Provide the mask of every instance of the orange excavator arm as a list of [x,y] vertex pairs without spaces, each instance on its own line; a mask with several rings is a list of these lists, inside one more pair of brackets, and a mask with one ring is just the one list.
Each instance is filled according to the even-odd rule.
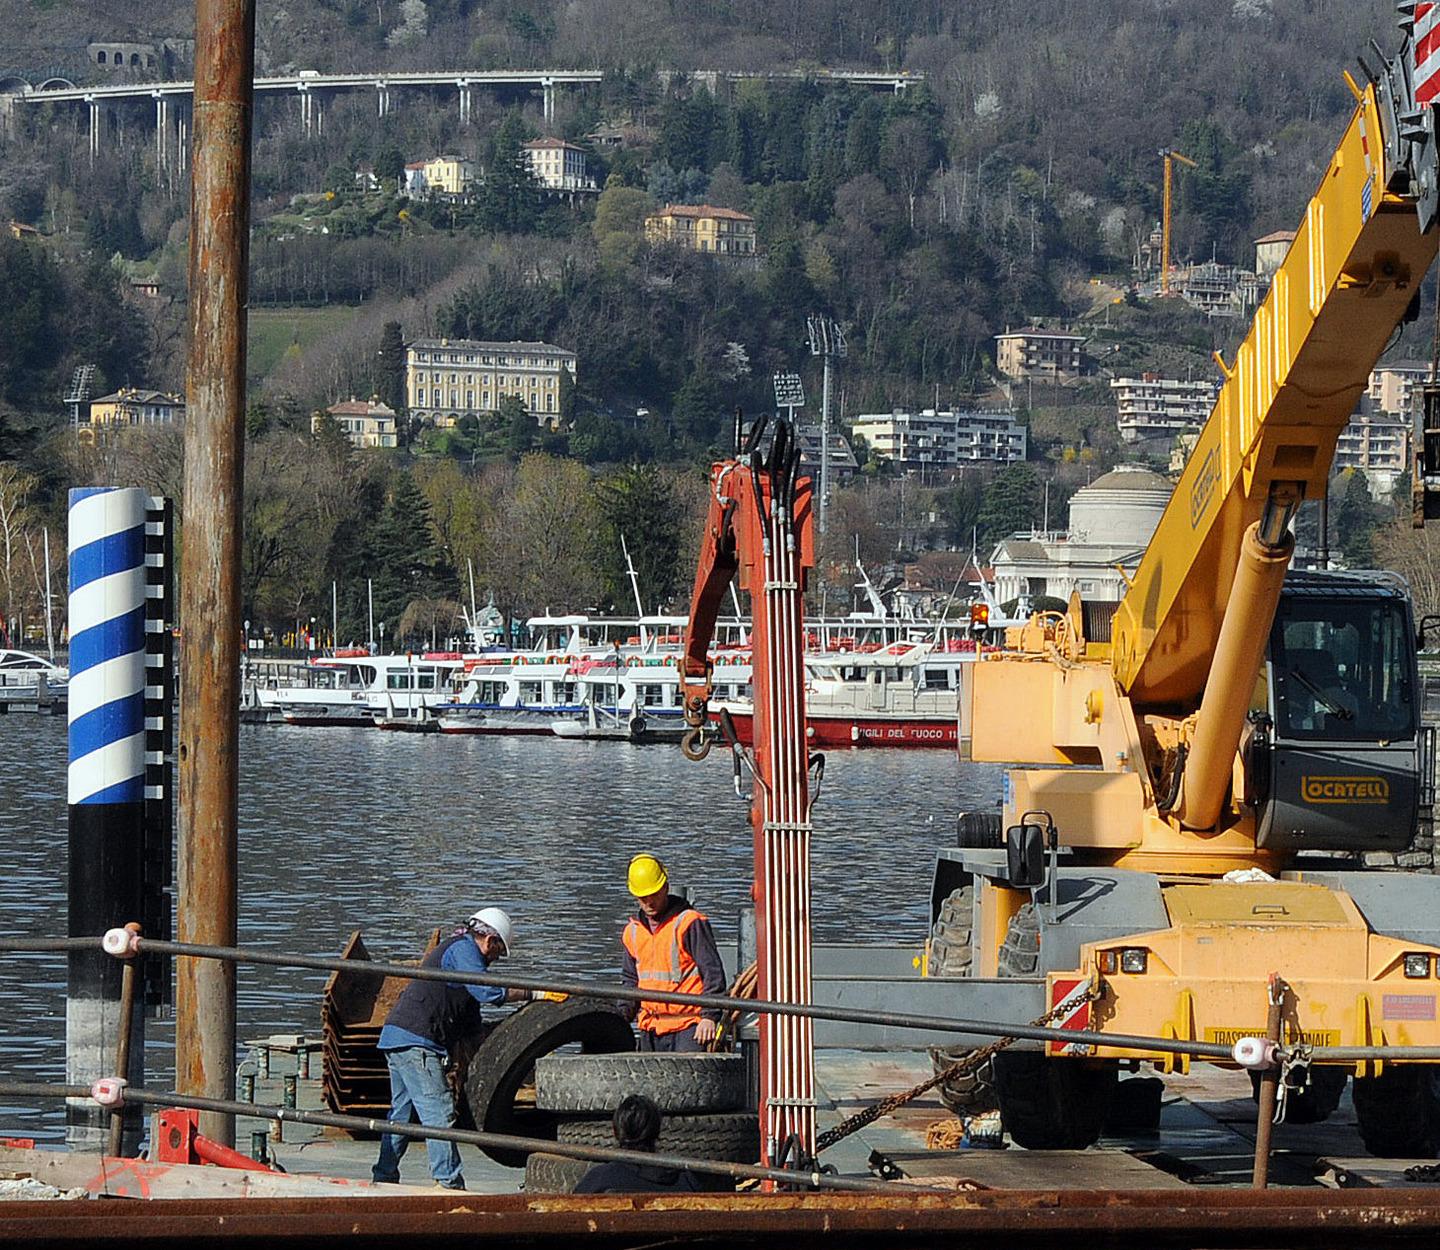
[[[758,991],[760,997],[810,1004],[810,834],[809,759],[805,736],[803,599],[808,574],[814,563],[810,480],[799,476],[799,449],[789,423],[776,422],[769,444],[764,444],[767,421],[759,420],[738,456],[712,465],[708,514],[680,665],[685,717],[692,728],[684,746],[691,759],[703,758],[709,748],[708,701],[712,686],[708,653],[722,597],[735,577],[750,594],[754,735],[751,810],[754,845]],[[767,1015],[760,1022],[760,1090],[761,1156],[774,1166],[808,1166],[814,1151],[815,1098],[812,1021]]]

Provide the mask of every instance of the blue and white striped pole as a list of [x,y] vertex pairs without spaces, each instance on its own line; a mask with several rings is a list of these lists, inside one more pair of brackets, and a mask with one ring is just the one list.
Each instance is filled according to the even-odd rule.
[[[85,488],[71,490],[69,511],[70,649],[68,802],[69,806],[69,934],[95,935],[141,917],[144,898],[144,839],[146,751],[146,513],[151,497],[141,489]],[[67,1008],[67,1083],[86,1085],[113,1072],[120,1011],[121,963],[97,951],[70,954]],[[104,1144],[109,1114],[85,1099],[67,1107],[67,1140],[75,1147],[99,1148]],[[143,1054],[143,1013],[138,1002],[132,1023],[132,1069]]]

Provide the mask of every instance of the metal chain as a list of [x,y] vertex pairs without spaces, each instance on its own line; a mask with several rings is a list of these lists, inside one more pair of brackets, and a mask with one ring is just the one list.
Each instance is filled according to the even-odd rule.
[[[948,1079],[973,1071],[1018,1039],[1011,1037],[1001,1037],[986,1045],[973,1050],[952,1065],[908,1090],[887,1097],[852,1115],[817,1137],[816,1155],[862,1128],[892,1113]],[[1032,1022],[1029,1027],[1045,1027],[1076,1006],[1074,997],[1068,997]],[[1101,996],[1102,989],[1098,978],[1092,978],[1084,1000],[1094,1002]]]

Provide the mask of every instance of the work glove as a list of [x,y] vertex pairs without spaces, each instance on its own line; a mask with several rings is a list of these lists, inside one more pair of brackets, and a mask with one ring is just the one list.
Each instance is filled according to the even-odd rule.
[[567,1000],[570,995],[552,991],[536,991],[533,996],[534,1000],[539,1001],[547,1001],[559,1003]]

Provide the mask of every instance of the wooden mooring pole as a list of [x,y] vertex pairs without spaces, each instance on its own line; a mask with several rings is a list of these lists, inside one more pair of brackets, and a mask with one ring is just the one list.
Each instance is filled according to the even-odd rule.
[[[177,861],[177,930],[180,940],[233,944],[237,935],[237,815],[241,629],[240,575],[248,244],[255,18],[254,0],[197,0],[189,286],[189,336],[180,604],[179,839]],[[233,1099],[236,1037],[234,964],[181,958],[176,966],[176,1064],[178,1088],[189,1095]],[[233,1117],[209,1111],[201,1116],[200,1132],[227,1145],[234,1145]]]

